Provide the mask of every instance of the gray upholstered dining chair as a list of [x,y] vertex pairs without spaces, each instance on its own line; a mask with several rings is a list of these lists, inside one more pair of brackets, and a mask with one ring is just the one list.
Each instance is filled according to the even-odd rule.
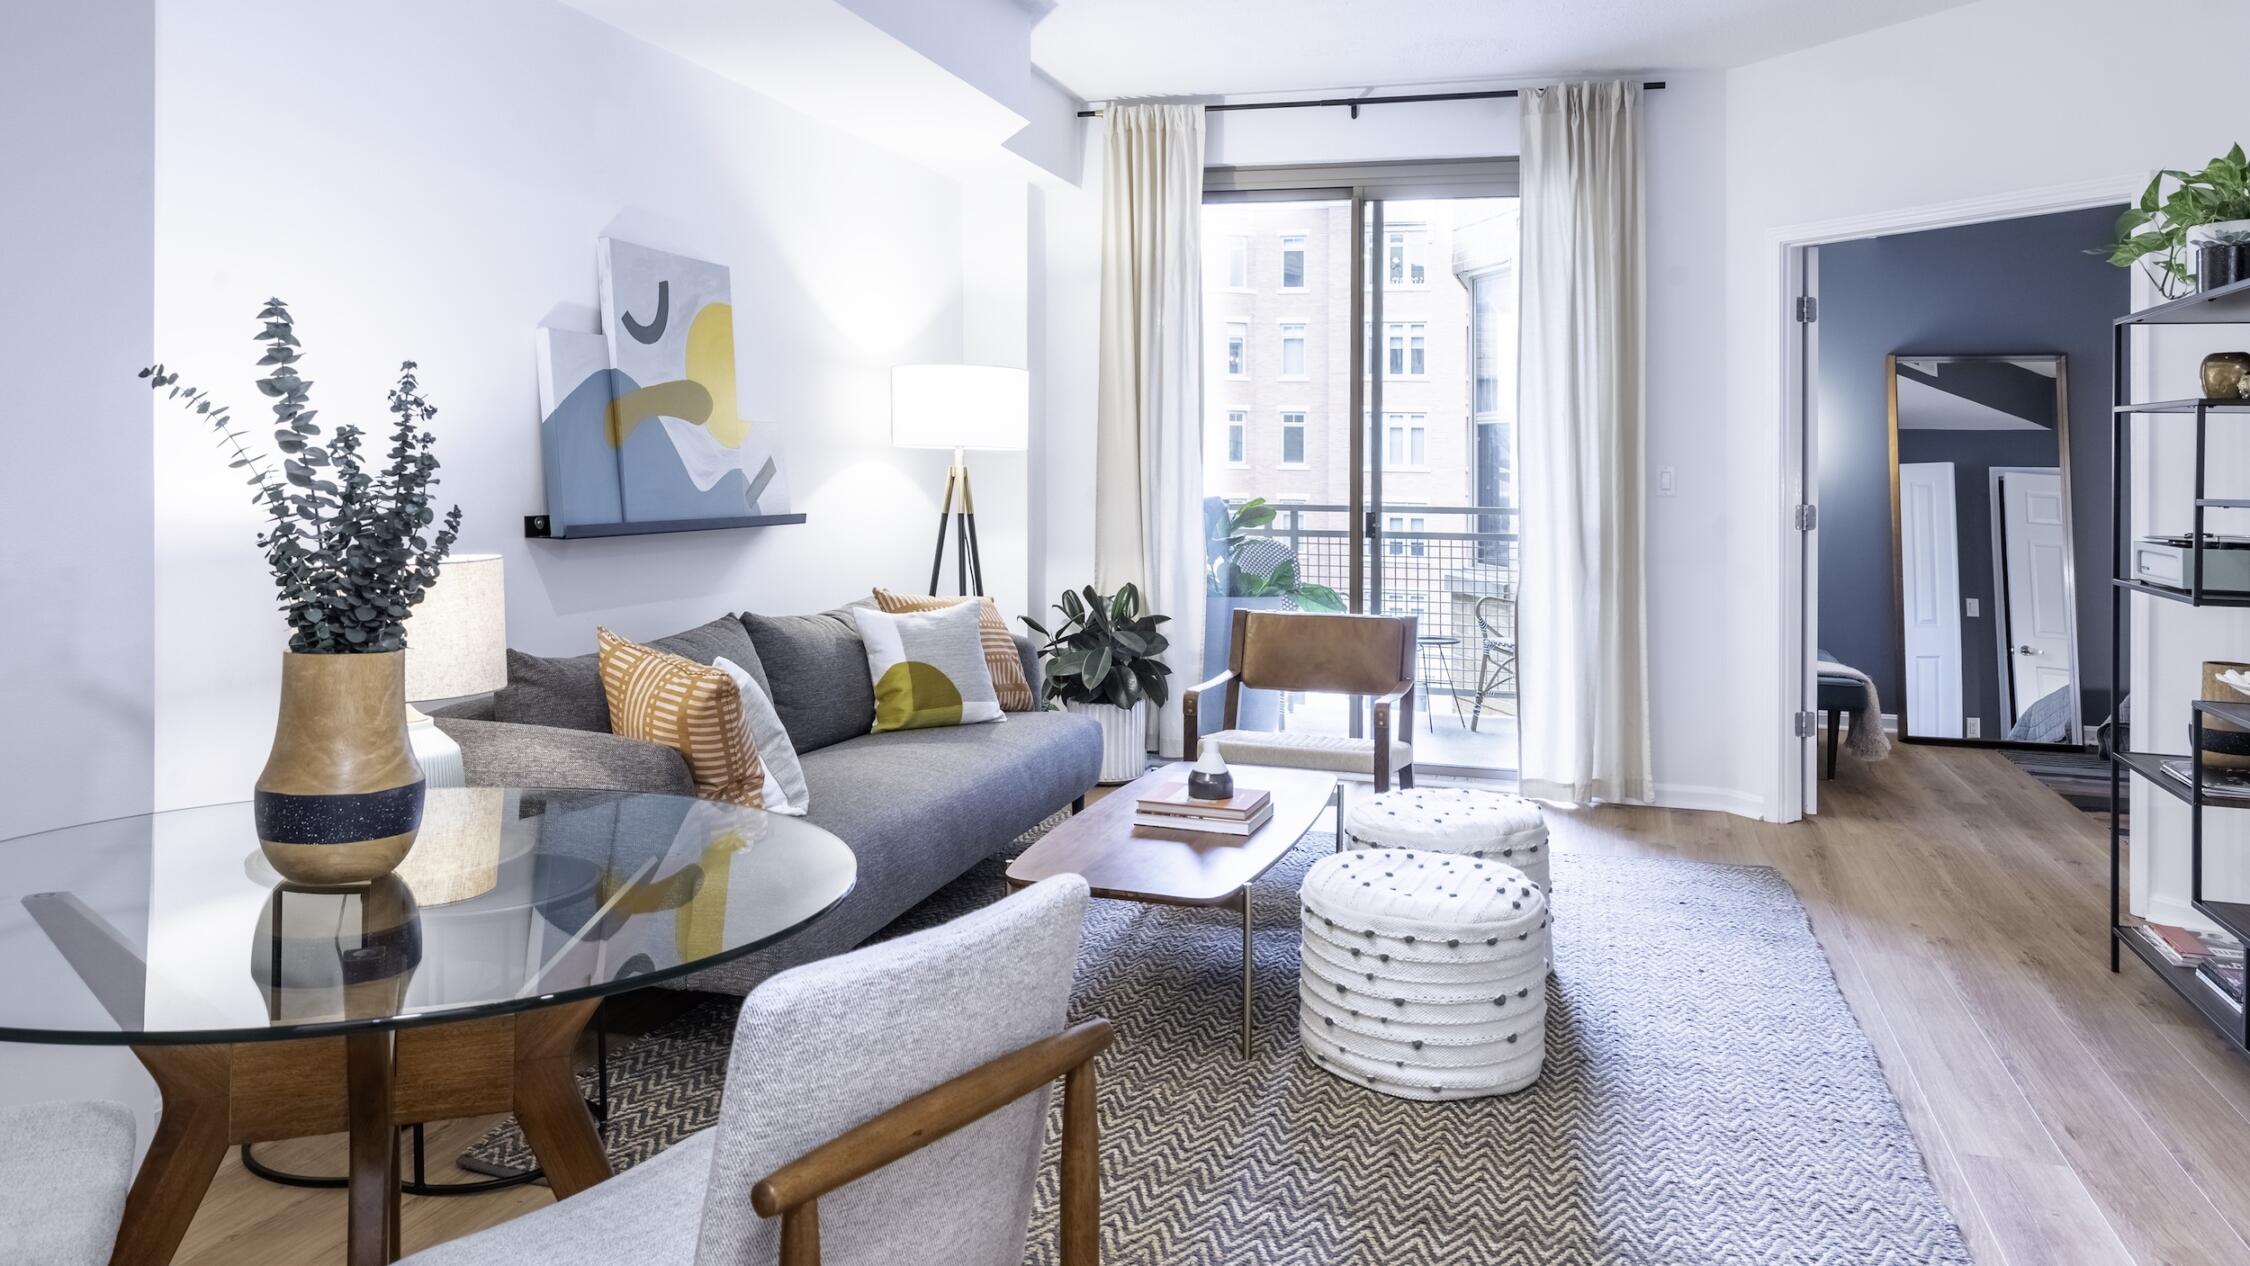
[[66,1266],[100,1266],[109,1261],[134,1170],[135,1128],[131,1113],[124,1105],[103,1101],[75,1101],[0,1107],[0,1243],[0,1262]]
[[718,1124],[576,1197],[406,1259],[413,1266],[612,1266],[619,1262],[741,1266],[916,1262],[937,1266],[1013,1266],[1021,1261],[1047,1117],[1048,1083],[1065,1076],[1060,1260],[1070,1266],[1094,1266],[1099,1218],[1092,1060],[1111,1035],[1105,1019],[1064,1026],[1088,888],[1078,876],[1058,876],[940,927],[780,973],[750,993],[740,1014]]

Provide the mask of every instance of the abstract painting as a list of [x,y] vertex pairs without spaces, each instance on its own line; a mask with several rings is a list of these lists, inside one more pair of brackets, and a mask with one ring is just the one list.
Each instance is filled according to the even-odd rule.
[[777,427],[744,419],[738,403],[729,271],[727,267],[605,237],[599,244],[598,261],[603,335],[541,327],[537,333],[543,459],[548,500],[547,534],[557,537],[663,531],[753,521],[802,521],[791,515]]

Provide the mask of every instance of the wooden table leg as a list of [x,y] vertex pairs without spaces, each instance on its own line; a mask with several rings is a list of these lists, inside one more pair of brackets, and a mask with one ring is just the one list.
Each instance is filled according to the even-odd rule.
[[1246,885],[1239,894],[1242,919],[1242,986],[1241,1053],[1245,1061],[1252,1057],[1252,1042],[1253,970],[1254,966],[1251,888]]
[[393,1116],[394,1035],[387,1031],[352,1034],[345,1039],[349,1114],[349,1167],[347,1224],[347,1260],[350,1266],[388,1266],[399,1257],[398,1131]]
[[133,1048],[161,1091],[162,1111],[152,1141],[128,1194],[121,1226],[110,1259],[111,1266],[164,1266],[171,1261],[229,1146],[230,1092],[230,1055],[226,1046],[184,1047],[159,1046]]
[[612,1173],[603,1142],[577,1082],[572,1055],[579,1037],[600,1003],[596,1000],[543,1008],[517,1016],[514,1088],[514,1112],[530,1146],[545,1171],[549,1187],[559,1201],[607,1179]]

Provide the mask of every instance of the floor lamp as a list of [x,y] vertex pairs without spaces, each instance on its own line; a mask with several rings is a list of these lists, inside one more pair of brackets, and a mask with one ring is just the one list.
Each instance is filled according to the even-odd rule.
[[956,539],[958,593],[984,594],[972,496],[964,455],[967,450],[1020,451],[1027,447],[1029,420],[1029,376],[1027,370],[975,365],[921,364],[895,366],[892,372],[892,437],[896,447],[952,450],[953,455],[941,508],[929,592],[937,594],[949,533]]

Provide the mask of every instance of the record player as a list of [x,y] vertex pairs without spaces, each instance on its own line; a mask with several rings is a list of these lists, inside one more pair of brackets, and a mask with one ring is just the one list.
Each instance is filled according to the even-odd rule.
[[[2193,588],[2194,538],[2186,534],[2142,537],[2135,542],[2132,550],[2131,577],[2138,581],[2184,591]],[[2203,535],[2203,591],[2250,594],[2250,536],[2207,534]]]

